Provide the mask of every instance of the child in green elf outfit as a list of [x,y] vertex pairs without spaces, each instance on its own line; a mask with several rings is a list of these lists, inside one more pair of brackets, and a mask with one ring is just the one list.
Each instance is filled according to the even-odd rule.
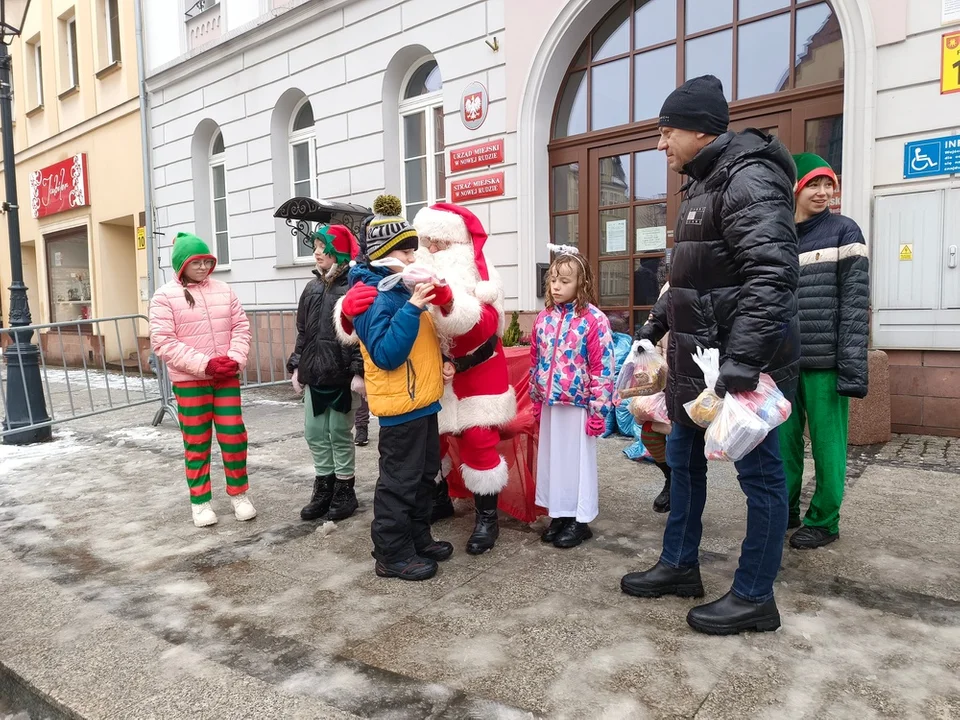
[[301,511],[301,518],[306,521],[319,519],[342,520],[351,516],[359,507],[355,492],[355,448],[351,432],[359,395],[364,395],[363,360],[358,346],[349,347],[340,343],[334,328],[334,306],[347,290],[348,272],[359,252],[357,240],[347,227],[340,225],[320,225],[313,235],[315,267],[313,272],[316,277],[305,287],[299,302],[296,321],[298,334],[294,351],[287,364],[295,390],[304,392],[305,422],[304,436],[313,456],[316,476],[311,500]]
[[[828,163],[816,154],[805,153],[794,156],[797,172],[795,219],[799,246],[800,276],[798,292],[801,335],[800,379],[791,417],[779,430],[790,504],[789,527],[799,528],[789,540],[794,549],[810,549],[828,544],[839,538],[839,518],[846,473],[849,398],[864,398],[868,388],[867,348],[868,344],[869,264],[866,245],[860,229],[853,220],[830,211],[830,201],[839,190],[838,178]],[[815,468],[816,487],[808,509],[801,523],[800,499],[804,470],[804,427],[808,422]]]

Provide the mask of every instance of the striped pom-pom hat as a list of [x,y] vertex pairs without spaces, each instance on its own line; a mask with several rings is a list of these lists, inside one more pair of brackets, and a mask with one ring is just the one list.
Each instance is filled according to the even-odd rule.
[[[406,220],[397,213],[387,214],[378,213],[370,222],[367,228],[366,235],[367,255],[370,260],[377,260],[396,250],[418,249],[419,245],[419,240],[417,232]],[[381,203],[382,196],[374,205],[375,212],[386,208],[385,203]],[[391,210],[395,208],[388,206]]]

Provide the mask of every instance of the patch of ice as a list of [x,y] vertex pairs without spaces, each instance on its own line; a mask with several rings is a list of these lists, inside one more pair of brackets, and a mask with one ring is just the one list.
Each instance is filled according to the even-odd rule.
[[328,520],[319,527],[314,531],[322,537],[326,536],[333,532],[337,527],[336,523]]
[[4,473],[36,465],[42,465],[54,460],[59,462],[64,456],[76,453],[84,449],[84,445],[76,437],[74,432],[67,430],[61,430],[54,433],[54,439],[50,442],[19,446],[13,445],[0,444],[0,468]]
[[141,398],[145,393],[150,396],[159,394],[159,386],[157,378],[149,375],[150,369],[144,366],[144,376],[142,382],[139,375],[124,375],[118,372],[109,372],[105,373],[101,370],[90,369],[88,370],[55,368],[48,366],[45,371],[41,369],[41,376],[47,383],[61,385],[69,384],[73,393],[86,391],[88,387],[92,390],[105,390],[109,387],[111,391],[118,390],[122,392],[129,390],[132,398],[135,394]]

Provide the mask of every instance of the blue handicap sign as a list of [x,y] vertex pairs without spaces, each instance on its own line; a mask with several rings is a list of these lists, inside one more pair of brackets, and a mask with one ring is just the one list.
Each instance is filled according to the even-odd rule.
[[904,143],[904,178],[908,179],[960,173],[960,135],[951,136]]

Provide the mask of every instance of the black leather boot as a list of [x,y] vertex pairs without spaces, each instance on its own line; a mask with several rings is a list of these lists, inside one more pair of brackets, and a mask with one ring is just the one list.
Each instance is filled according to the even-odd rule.
[[444,541],[431,540],[429,544],[421,548],[416,548],[416,553],[419,557],[437,562],[441,562],[447,560],[452,556],[454,549],[451,543]]
[[449,494],[447,481],[444,477],[437,485],[430,522],[432,524],[442,519],[454,516],[454,508],[451,500]]
[[361,447],[367,446],[369,443],[368,426],[364,425],[360,425],[355,428],[355,438],[354,442],[356,446]]
[[621,581],[621,588],[624,593],[638,597],[653,598],[660,597],[664,595],[676,595],[680,597],[702,597],[704,593],[699,567],[689,568],[673,568],[659,561],[655,566],[646,571],[626,574]]
[[386,563],[377,559],[375,566],[375,572],[377,576],[385,578],[396,578],[409,581],[423,581],[431,578],[436,574],[438,567],[436,561],[415,555],[406,560],[392,563]]
[[541,535],[541,542],[546,543],[553,543],[568,524],[574,522],[575,518],[562,517],[558,518],[553,518],[549,525]]
[[744,600],[730,591],[720,599],[691,609],[687,617],[688,624],[697,631],[714,635],[726,635],[737,634],[744,631],[772,631],[778,629],[781,623],[778,609],[774,599],[760,603]]
[[468,554],[476,555],[481,554],[493,548],[499,534],[499,528],[497,510],[498,495],[481,495],[475,494],[476,517],[474,530],[467,543],[466,550]]
[[329,520],[337,521],[349,518],[358,508],[358,501],[355,492],[355,478],[347,479],[336,479],[334,484],[333,497],[329,508],[328,517]]
[[330,507],[334,489],[335,475],[327,476],[316,476],[312,496],[308,504],[302,508],[300,514],[303,521],[310,521],[318,519],[326,515]]
[[[661,491],[655,499],[653,503],[653,510],[658,513],[667,513],[670,509],[670,494],[671,480],[669,475],[667,475],[663,489]],[[670,471],[668,467],[666,471]]]
[[583,523],[573,520],[564,527],[553,541],[554,547],[565,549],[573,548],[579,545],[584,541],[593,537],[592,531],[587,523]]

